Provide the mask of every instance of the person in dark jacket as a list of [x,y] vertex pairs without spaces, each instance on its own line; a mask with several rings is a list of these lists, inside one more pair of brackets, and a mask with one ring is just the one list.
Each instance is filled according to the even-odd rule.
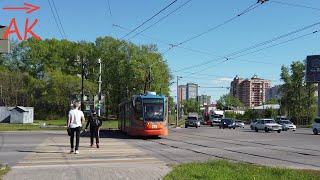
[[87,128],[90,123],[90,140],[91,144],[90,147],[93,147],[94,137],[96,140],[96,147],[99,148],[99,134],[100,128],[102,124],[102,122],[98,116],[97,115],[96,111],[94,110],[92,110],[92,114],[93,115],[89,116],[87,124],[86,123],[85,131],[87,131]]

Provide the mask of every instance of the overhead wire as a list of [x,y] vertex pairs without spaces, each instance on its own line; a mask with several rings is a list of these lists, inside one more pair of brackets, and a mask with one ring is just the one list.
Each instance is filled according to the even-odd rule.
[[316,10],[320,10],[320,8],[318,8],[307,6],[295,4],[282,2],[279,1],[269,0],[270,2],[275,3],[286,5],[291,6],[303,8]]
[[[276,37],[269,40],[258,43],[254,45],[228,54],[217,60],[213,60],[216,62],[216,61],[220,61],[224,59],[228,60],[229,59],[233,56],[246,52],[251,50],[265,45],[275,41],[279,40],[297,33],[311,28],[315,26],[320,25],[320,22],[317,22],[312,24],[296,30],[290,32]],[[177,70],[174,72],[178,72],[180,71],[194,68],[206,65],[207,67],[208,63],[212,63],[212,60],[210,60],[201,63]],[[237,57],[241,57],[242,56],[237,56]],[[235,58],[237,58],[236,57],[232,57]]]
[[[268,46],[264,48],[262,48],[258,50],[245,54],[232,58],[228,58],[223,61],[220,62],[211,66],[209,66],[205,68],[200,70],[201,71],[203,71],[218,65],[235,58],[243,56],[254,53],[258,52],[262,50],[277,46],[288,42],[308,36],[319,32],[319,30],[315,30],[317,31],[314,31],[310,33],[305,34],[291,39],[285,41],[272,45]],[[191,73],[188,74],[198,74],[195,72]]]
[[180,9],[191,1],[192,0],[188,0],[188,1],[184,3],[172,11],[168,14],[157,21],[141,31],[135,34],[135,35],[128,39],[129,40],[135,37],[140,34],[149,29],[160,22],[164,19],[166,18],[175,12]]
[[221,27],[226,24],[232,21],[249,12],[260,6],[260,5],[264,3],[253,3],[255,4],[251,5],[243,11],[230,19],[229,18],[226,22],[225,20],[224,22],[217,25],[212,28],[210,28],[210,29],[199,34],[191,37],[179,43],[174,45],[167,50],[162,53],[163,54],[164,54],[171,50],[173,47],[181,45],[197,38],[214,30],[219,28],[220,27]]
[[155,17],[161,13],[176,2],[178,1],[176,0],[175,0],[168,5],[162,9],[154,15],[148,19],[138,26],[129,32],[124,36],[120,39],[123,39],[132,33],[145,24]]
[[110,0],[107,0],[108,8],[111,18],[112,17],[112,13],[110,4]]
[[52,6],[50,2],[50,0],[48,0],[49,5],[53,16],[58,29],[63,40],[64,37],[63,34],[61,30],[58,22],[55,14],[53,10]]
[[58,21],[60,25],[62,31],[64,35],[65,39],[67,39],[67,37],[64,30],[63,25],[62,25],[60,17],[55,4],[54,0],[52,0],[53,6],[55,10],[56,14],[58,18]]
[[[214,56],[221,58],[225,58],[225,57],[214,54],[211,53],[198,50],[189,48],[182,46],[177,46],[177,48],[178,48],[194,52],[207,55]],[[157,41],[166,45],[170,45],[171,46],[172,44],[168,42],[155,38],[148,36],[144,34],[138,34],[141,36],[148,38],[152,40]],[[279,64],[267,62],[263,62],[259,61],[248,60],[238,59],[238,61],[250,62],[255,63],[271,65],[279,65]],[[127,31],[131,31],[131,30],[122,26],[115,24],[113,24],[113,26]],[[181,71],[186,69],[181,69],[179,70],[175,70],[172,72],[176,72]],[[207,65],[201,63],[200,66]],[[191,68],[192,68],[198,65],[193,65],[195,66],[191,66]],[[210,61],[205,61],[208,62],[212,62],[212,60],[208,60]],[[219,61],[222,59],[217,59],[219,60],[215,60],[215,61]]]

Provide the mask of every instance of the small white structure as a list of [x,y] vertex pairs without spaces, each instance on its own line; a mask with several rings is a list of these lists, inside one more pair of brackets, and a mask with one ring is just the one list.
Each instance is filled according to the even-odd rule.
[[20,124],[29,123],[33,123],[33,116],[34,118],[33,112],[33,108],[31,107],[26,107],[18,106],[10,110],[10,123]]

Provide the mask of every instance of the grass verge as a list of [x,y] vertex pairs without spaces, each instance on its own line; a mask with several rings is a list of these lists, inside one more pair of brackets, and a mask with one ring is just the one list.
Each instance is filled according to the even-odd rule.
[[[16,124],[4,123],[0,123],[0,131],[31,131],[50,130],[65,130],[66,122],[66,120],[34,120],[34,123],[32,124]],[[110,128],[114,129],[118,128],[118,121],[116,120],[104,120],[103,123],[102,128]],[[47,125],[44,127],[40,127],[40,123],[44,123]],[[86,125],[85,123],[84,127]]]
[[272,167],[254,165],[250,164],[229,162],[225,160],[220,160],[218,161],[210,161],[202,163],[192,163],[182,164],[177,166],[168,174],[164,178],[164,180],[183,179],[185,180],[190,179],[199,179],[210,180],[214,179],[223,180],[235,179],[240,180],[261,180],[259,179],[268,180],[279,179],[302,180],[316,180],[320,179],[320,171],[308,170],[300,170]]
[[2,180],[5,174],[10,171],[10,167],[3,168],[1,164],[0,165],[0,180]]

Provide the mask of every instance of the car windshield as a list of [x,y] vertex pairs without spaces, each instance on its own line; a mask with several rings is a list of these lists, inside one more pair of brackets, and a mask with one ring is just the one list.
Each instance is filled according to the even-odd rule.
[[315,123],[320,123],[320,118],[317,118],[313,121],[315,121]]
[[197,120],[197,117],[188,117],[187,120]]
[[265,120],[265,123],[275,123],[275,121],[273,120]]
[[282,121],[283,124],[294,124],[290,121]]
[[224,122],[228,123],[232,123],[234,121],[231,119],[224,119]]

